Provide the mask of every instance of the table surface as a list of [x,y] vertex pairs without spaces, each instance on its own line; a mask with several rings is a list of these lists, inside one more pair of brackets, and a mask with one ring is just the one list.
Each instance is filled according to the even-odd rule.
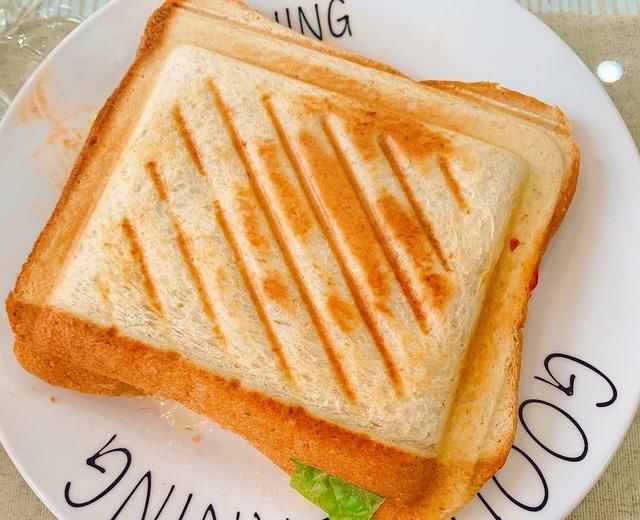
[[[636,143],[640,148],[640,0],[515,0],[535,13],[567,42],[583,60],[587,66],[603,79],[607,91],[617,106],[630,129]],[[0,0],[0,117],[3,115],[20,87],[40,61],[51,51],[58,41],[86,17],[109,0]],[[602,519],[623,520],[640,518],[640,416],[637,416],[626,439],[601,479],[569,518],[573,520]],[[28,487],[16,470],[3,449],[0,446],[0,518],[38,520],[54,518]]]

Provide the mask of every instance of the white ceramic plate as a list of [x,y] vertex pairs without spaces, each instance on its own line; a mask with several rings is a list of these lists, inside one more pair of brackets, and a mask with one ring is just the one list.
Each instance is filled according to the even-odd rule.
[[[564,518],[594,483],[624,436],[638,406],[640,353],[636,324],[640,311],[640,233],[640,162],[635,146],[616,109],[593,76],[555,35],[512,0],[403,1],[371,0],[301,1],[308,21],[318,33],[316,5],[324,39],[388,63],[418,78],[497,81],[563,107],[573,122],[584,160],[576,199],[542,266],[541,282],[529,307],[521,388],[520,424],[514,450],[506,465],[458,519]],[[210,424],[201,429],[194,443],[194,432],[168,423],[146,399],[124,400],[82,395],[48,386],[21,370],[10,351],[13,339],[4,313],[0,319],[0,414],[2,442],[28,483],[60,519],[145,518],[149,519],[290,520],[322,519],[324,515],[288,488],[288,477],[242,440]],[[20,267],[56,201],[61,185],[94,115],[131,63],[143,25],[157,1],[116,0],[78,28],[44,63],[22,91],[0,126],[0,295],[8,294]],[[272,18],[277,9],[281,23],[287,21],[286,5],[294,28],[300,29],[298,6],[283,0],[256,0],[250,2]]]

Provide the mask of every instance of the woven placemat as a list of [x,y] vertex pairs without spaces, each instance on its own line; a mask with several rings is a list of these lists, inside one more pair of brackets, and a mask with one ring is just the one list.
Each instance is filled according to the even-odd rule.
[[[640,25],[639,0],[516,0],[536,14],[565,40],[595,73],[602,62],[614,61],[622,74],[619,80],[605,86],[629,127],[636,142],[640,147]],[[0,0],[0,118],[6,109],[19,87],[36,65],[68,31],[107,0]],[[627,437],[610,465],[594,488],[568,519],[572,520],[640,520],[640,415],[635,421]],[[28,487],[0,446],[0,519],[50,520],[54,518]],[[38,31],[48,34],[46,38],[25,38],[25,31],[34,31],[33,23]]]

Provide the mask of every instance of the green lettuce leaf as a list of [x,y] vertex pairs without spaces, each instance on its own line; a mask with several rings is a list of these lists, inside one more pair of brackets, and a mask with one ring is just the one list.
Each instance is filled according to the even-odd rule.
[[319,507],[329,515],[329,520],[369,520],[383,503],[384,498],[318,469],[293,460],[294,471],[290,482],[290,486]]

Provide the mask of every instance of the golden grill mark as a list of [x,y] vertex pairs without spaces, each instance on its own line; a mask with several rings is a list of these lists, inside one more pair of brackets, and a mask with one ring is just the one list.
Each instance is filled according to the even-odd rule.
[[108,313],[111,319],[113,317],[114,309],[113,304],[110,297],[110,289],[108,285],[102,279],[103,275],[98,273],[93,279],[94,284],[98,290],[99,293]]
[[158,166],[154,161],[150,161],[144,166],[154,185],[158,198],[165,204],[165,208],[175,235],[176,242],[196,290],[199,299],[202,307],[206,315],[213,324],[212,328],[214,335],[226,343],[226,339],[219,327],[217,316],[205,287],[202,277],[194,262],[193,256],[190,250],[189,242],[182,229],[180,224],[169,206],[168,191],[165,183],[161,176]]
[[158,197],[162,202],[166,203],[168,202],[168,198],[166,186],[160,175],[156,162],[150,161],[144,166],[147,172],[152,181],[156,191]]
[[450,293],[448,280],[434,271],[433,258],[430,251],[426,247],[427,241],[422,228],[412,212],[407,210],[399,201],[390,194],[385,192],[378,200],[377,204],[396,238],[401,244],[414,265],[418,274],[418,278],[421,283],[429,287],[435,309],[442,311]]
[[426,273],[423,279],[425,284],[430,288],[433,304],[436,309],[443,311],[453,295],[453,290],[449,279],[444,275],[437,273]]
[[379,157],[379,150],[376,135],[390,135],[402,150],[404,155],[412,160],[421,160],[433,154],[449,154],[452,150],[451,142],[448,138],[426,128],[417,121],[407,118],[400,119],[394,113],[387,111],[365,110],[355,110],[333,103],[328,103],[329,111],[339,117],[352,143],[364,160],[373,161]]
[[348,380],[340,357],[332,343],[329,335],[322,322],[319,312],[310,296],[309,291],[304,282],[285,239],[284,234],[274,214],[268,198],[262,190],[244,145],[235,126],[230,109],[225,103],[217,87],[213,82],[209,81],[208,85],[216,107],[220,114],[238,156],[243,164],[259,203],[266,217],[274,237],[305,305],[322,343],[326,355],[336,378],[343,392],[351,402],[355,402],[356,397],[352,387]]
[[270,299],[278,303],[285,310],[291,311],[292,307],[292,302],[287,285],[283,282],[278,272],[269,271],[262,281],[262,286],[265,293]]
[[369,287],[376,301],[376,305],[387,314],[392,314],[386,305],[391,288],[389,274],[385,268],[384,253],[376,240],[375,234],[361,206],[345,171],[335,153],[320,143],[316,137],[303,130],[299,140],[306,153],[306,157],[310,163],[310,171],[303,178],[311,188],[309,192],[315,194],[318,200],[323,202],[318,206],[327,222],[333,221],[336,227],[341,230],[346,246],[355,257],[362,268]]
[[304,240],[307,236],[311,228],[311,218],[300,201],[295,186],[292,184],[283,171],[279,156],[279,151],[276,143],[270,140],[266,140],[258,146],[260,156],[264,162],[271,180],[276,189],[276,193],[297,236]]
[[461,188],[453,173],[449,160],[443,154],[438,154],[437,158],[439,166],[448,186],[454,197],[460,209],[466,213],[470,212],[467,202],[461,190]]
[[172,113],[179,133],[199,173],[202,177],[206,177],[206,173],[200,153],[192,134],[187,125],[179,106],[175,106]]
[[383,252],[386,259],[423,333],[428,334],[429,328],[426,322],[426,314],[423,310],[421,299],[412,286],[408,275],[401,265],[398,254],[394,250],[389,238],[375,217],[373,209],[362,188],[358,183],[356,175],[344,153],[333,130],[325,117],[321,117],[322,127],[347,178],[372,231]]
[[[267,264],[271,249],[271,244],[268,236],[263,233],[256,208],[256,197],[251,185],[247,186],[239,182],[236,185],[236,200],[239,206],[245,236],[254,250],[256,256],[256,260],[261,264]],[[283,275],[275,271],[270,271],[262,281],[262,287],[265,293],[269,298],[277,303],[284,309],[288,311],[292,311],[292,304],[287,285],[282,281]]]
[[236,187],[236,200],[238,201],[245,235],[252,247],[258,252],[260,257],[268,255],[270,248],[268,237],[263,234],[260,228],[260,223],[257,217],[255,205],[255,197],[252,189],[239,183]]
[[137,233],[129,220],[125,217],[120,224],[129,244],[130,251],[143,277],[144,288],[148,299],[151,305],[160,318],[164,318],[164,312],[158,296],[157,291],[152,279]]
[[267,314],[264,303],[261,299],[253,277],[249,274],[247,266],[242,255],[238,244],[234,237],[228,222],[221,207],[217,201],[214,204],[217,221],[223,232],[226,241],[234,257],[235,262],[239,270],[244,283],[269,341],[272,350],[285,377],[289,382],[294,383],[292,376],[291,371],[281,344],[274,332]]
[[[338,245],[338,240],[328,223],[327,217],[319,205],[299,159],[274,109],[269,97],[264,96],[263,101],[267,112],[278,134],[292,166],[297,176],[312,210],[324,233],[333,254],[336,259],[346,281],[361,316],[367,328],[380,355],[390,380],[399,396],[403,395],[402,381],[394,362],[389,352],[382,336],[376,324],[371,310],[361,292],[360,288],[348,267],[345,259]],[[318,164],[322,164],[327,158],[330,162],[325,166],[330,169],[336,166],[336,159],[322,150],[319,155],[314,154]],[[307,136],[307,140],[316,143],[311,136]]]
[[332,316],[342,331],[348,333],[352,331],[358,317],[357,311],[350,302],[343,300],[336,291],[332,291],[327,298],[327,306]]
[[400,162],[394,150],[390,145],[387,137],[380,137],[379,144],[393,172],[400,184],[422,227],[424,232],[441,264],[449,272],[451,268],[440,243],[436,236],[431,222],[423,208],[418,202],[412,189],[409,184],[407,175],[401,166]]

